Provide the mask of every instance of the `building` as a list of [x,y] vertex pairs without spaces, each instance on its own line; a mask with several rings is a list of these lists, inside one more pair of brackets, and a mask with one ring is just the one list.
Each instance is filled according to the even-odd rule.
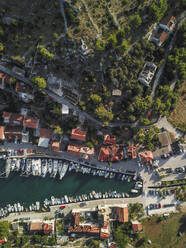
[[158,47],[161,47],[169,36],[174,29],[175,28],[176,20],[174,16],[171,17],[171,19],[168,15],[167,17],[163,18],[161,22],[155,26],[153,31],[154,31],[150,38],[151,41],[155,43]]
[[111,145],[116,143],[116,137],[112,135],[106,134],[104,137],[104,143],[102,144],[107,145]]
[[4,126],[0,126],[0,140],[4,140],[5,139],[4,132]]
[[39,119],[34,118],[29,116],[28,116],[24,119],[23,124],[23,126],[28,128],[37,129],[39,125]]
[[8,142],[18,142],[16,141],[20,142],[22,138],[22,127],[18,126],[6,126],[4,130],[4,134],[5,138]]
[[53,130],[44,128],[40,128],[39,133],[40,131],[40,136],[38,146],[46,148],[49,146],[49,142],[52,137],[53,133]]
[[86,141],[86,131],[83,131],[79,128],[81,127],[76,127],[78,128],[72,129],[71,138],[72,139],[78,140],[81,141]]
[[9,79],[8,75],[4,74],[5,73],[0,72],[0,89],[4,89],[5,87],[5,83],[7,83]]
[[125,223],[129,221],[128,216],[129,215],[128,212],[128,207],[127,205],[123,207],[116,207],[116,212],[117,218],[120,223]]
[[16,82],[16,85],[15,90],[18,95],[20,99],[26,103],[27,103],[33,100],[34,98],[33,93],[33,89],[29,86],[25,84],[22,82]]
[[69,107],[67,105],[63,104],[62,105],[62,115],[68,115],[69,113]]
[[136,220],[134,221],[132,221],[132,227],[134,232],[139,232],[143,230],[142,224],[138,221]]
[[85,159],[88,159],[94,156],[95,152],[95,149],[94,148],[84,147],[80,145],[68,145],[67,150],[68,154],[73,155],[71,156],[76,156],[81,157]]
[[121,96],[122,94],[121,90],[117,89],[113,89],[115,90],[112,90],[112,96]]
[[3,115],[2,115],[4,123],[9,125],[13,125],[11,126],[15,125],[22,126],[23,124],[23,122],[24,116],[16,113],[7,112],[3,112]]
[[31,221],[29,230],[30,234],[34,234],[49,235],[53,233],[54,229],[54,223],[50,222],[52,223],[42,222],[32,222]]
[[136,146],[133,144],[131,144],[127,149],[128,153],[128,157],[134,159],[137,157]]
[[146,151],[142,152],[138,153],[138,154],[140,158],[143,163],[148,163],[152,164],[152,162],[154,158],[152,151]]
[[5,238],[1,239],[0,240],[0,245],[2,245],[6,243],[7,241],[7,239]]
[[60,152],[60,142],[56,141],[52,141],[51,144],[51,149],[56,152]]
[[106,146],[102,146],[99,153],[98,160],[102,162],[112,162],[120,160],[124,158],[124,152],[123,147],[122,145],[114,144],[112,145]]
[[157,67],[154,63],[150,62],[146,62],[144,66],[144,68],[140,73],[138,79],[139,82],[146,86],[149,86],[153,78],[156,71]]

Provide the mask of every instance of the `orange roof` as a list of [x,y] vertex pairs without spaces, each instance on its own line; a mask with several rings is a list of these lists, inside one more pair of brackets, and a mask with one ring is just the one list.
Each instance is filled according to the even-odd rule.
[[48,235],[52,233],[53,231],[53,226],[46,223],[44,223],[43,226],[43,233],[46,235]]
[[154,157],[152,151],[143,151],[145,152],[141,152],[138,154],[142,160],[142,162],[148,162],[152,164],[152,161]]
[[76,156],[80,156],[86,159],[90,157],[91,156],[93,156],[95,152],[94,148],[84,147],[80,145],[68,145],[67,150],[67,152],[71,155]]
[[121,145],[115,144],[114,145],[106,146],[107,147],[102,146],[100,150],[99,157],[98,155],[98,160],[102,162],[109,161],[113,162],[123,158],[124,154],[123,147]]
[[0,126],[0,140],[4,140],[4,126]]
[[138,232],[143,230],[142,224],[140,222],[136,221],[135,221],[131,223],[133,224],[132,225],[133,231]]
[[0,72],[0,79],[4,78],[5,74],[4,76],[4,73]]
[[42,231],[43,227],[43,222],[31,222],[30,227],[30,231]]
[[32,128],[36,129],[38,126],[39,120],[32,117],[27,116],[24,121],[23,124],[24,127]]
[[131,144],[128,148],[128,156],[132,158],[133,159],[137,158],[136,157],[136,148],[134,144]]
[[118,216],[118,221],[122,223],[128,222],[128,207],[122,207],[124,208],[121,207],[117,207],[116,210],[116,212]]
[[116,140],[116,137],[112,135],[106,134],[104,137],[104,144],[106,145],[110,145],[108,144],[112,145],[110,144],[115,144]]
[[7,239],[5,237],[4,239],[0,239],[0,244],[3,244],[7,242]]
[[72,215],[74,216],[74,225],[79,225],[80,219],[80,213],[79,212],[75,212],[75,214],[73,211]]
[[56,152],[60,152],[60,142],[54,141],[52,141],[51,146],[52,150]]
[[95,226],[85,225],[76,225],[73,227],[74,226],[69,226],[68,231],[68,232],[79,233],[86,233],[99,235],[100,232],[99,227]]
[[83,131],[79,128],[81,127],[76,127],[78,128],[72,129],[71,138],[72,139],[81,140],[82,141],[86,141],[86,131]]
[[51,139],[52,138],[53,130],[44,128],[40,128],[40,137],[42,138],[46,138]]
[[2,117],[8,119],[9,119],[9,124],[13,124],[11,125],[15,124],[22,125],[22,124],[24,117],[25,116],[15,113],[7,112],[3,112],[3,113]]
[[110,235],[108,234],[110,233],[105,232],[101,232],[100,234],[100,238],[103,239],[109,240],[108,239]]
[[15,92],[16,90],[16,92],[20,92],[30,94],[32,94],[32,90],[30,86],[27,85],[22,82],[16,82]]

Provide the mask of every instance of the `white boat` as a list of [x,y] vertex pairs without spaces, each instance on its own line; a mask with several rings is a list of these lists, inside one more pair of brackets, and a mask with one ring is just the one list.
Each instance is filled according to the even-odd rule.
[[68,165],[69,167],[68,162],[64,162],[61,173],[60,174],[60,180],[62,180],[62,179],[65,175],[68,169]]
[[46,177],[47,172],[48,168],[47,165],[47,161],[48,160],[44,159],[42,161],[41,174],[43,178]]
[[55,178],[58,171],[58,160],[54,160],[53,163],[53,178]]
[[48,170],[49,174],[51,174],[53,170],[53,163],[52,159],[49,159],[48,162]]

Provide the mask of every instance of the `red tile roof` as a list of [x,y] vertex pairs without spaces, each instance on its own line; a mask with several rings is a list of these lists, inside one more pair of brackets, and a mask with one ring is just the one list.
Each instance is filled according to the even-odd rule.
[[79,225],[80,219],[80,213],[78,212],[73,212],[72,214],[74,217],[74,225]]
[[4,126],[0,126],[0,140],[4,140]]
[[60,152],[60,142],[54,141],[52,141],[51,146],[52,150],[56,152]]
[[115,144],[116,140],[116,137],[112,135],[106,134],[104,137],[104,144],[106,145],[110,145]]
[[22,125],[23,123],[24,116],[16,113],[7,112],[3,112],[2,118],[3,116],[4,120],[5,118],[8,119],[9,119],[9,124],[12,125]]
[[118,221],[122,223],[128,222],[128,207],[118,207],[117,206],[116,211],[118,217]]
[[40,128],[40,137],[42,138],[46,138],[51,139],[52,138],[53,130],[44,128]]
[[77,226],[72,227],[74,226],[69,226],[68,231],[70,233],[87,233],[92,234],[99,235],[100,232],[99,227],[95,226],[85,225],[75,225]]
[[144,162],[149,162],[151,165],[154,157],[152,151],[143,151],[145,152],[141,152],[137,155],[139,155],[143,163]]
[[111,162],[118,161],[119,159],[123,159],[124,155],[123,147],[117,144],[113,145],[107,146],[106,147],[102,146],[99,153],[98,160],[102,162],[110,161]]
[[38,119],[31,117],[27,116],[24,121],[23,124],[24,128],[25,127],[36,129],[38,127],[39,121]]
[[100,234],[100,238],[103,240],[108,240],[108,239],[110,236],[110,234],[106,232],[101,232]]
[[7,242],[7,239],[5,237],[4,239],[0,239],[0,244],[3,244]]
[[81,127],[76,127],[78,128],[72,129],[71,138],[72,139],[74,139],[82,141],[86,141],[86,131],[83,131],[79,128]]
[[136,221],[135,221],[131,223],[133,224],[132,225],[133,231],[138,232],[143,230],[142,224],[140,222]]
[[84,157],[82,158],[88,159],[90,157],[94,156],[95,151],[94,148],[84,147],[80,145],[68,145],[67,150],[68,153],[73,156]]
[[43,233],[46,235],[52,234],[53,232],[53,226],[46,223],[44,223],[43,226]]
[[22,82],[16,82],[16,84],[15,91],[18,92],[24,93],[32,95],[33,90],[32,89],[31,87],[27,85]]
[[128,148],[128,156],[132,158],[133,159],[137,158],[136,157],[136,148],[134,144],[131,144]]

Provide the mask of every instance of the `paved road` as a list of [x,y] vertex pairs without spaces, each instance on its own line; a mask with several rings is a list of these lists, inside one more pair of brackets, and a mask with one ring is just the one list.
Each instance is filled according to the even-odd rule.
[[63,18],[64,20],[65,33],[67,33],[68,32],[68,28],[67,21],[64,9],[64,5],[65,1],[63,0],[58,0],[60,6],[60,10]]

